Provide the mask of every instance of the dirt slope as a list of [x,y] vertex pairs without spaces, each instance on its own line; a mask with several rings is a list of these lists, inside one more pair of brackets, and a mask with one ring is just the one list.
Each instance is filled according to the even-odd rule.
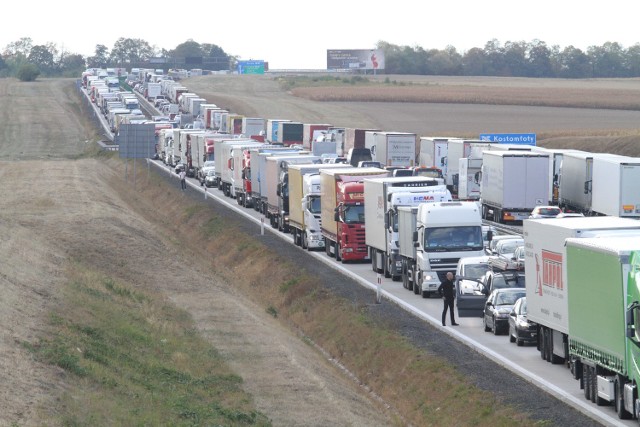
[[[58,288],[65,280],[65,266],[70,260],[81,259],[114,276],[130,279],[141,287],[163,291],[169,300],[192,313],[199,329],[224,356],[243,379],[246,389],[253,394],[257,407],[271,418],[275,425],[390,425],[389,419],[379,405],[371,401],[353,381],[344,377],[315,350],[287,331],[262,309],[233,292],[225,282],[180,248],[179,243],[133,210],[130,205],[139,201],[123,199],[122,189],[133,184],[97,159],[64,160],[80,153],[88,134],[75,116],[64,112],[69,104],[65,97],[73,86],[71,80],[44,80],[30,85],[0,78],[0,117],[17,116],[9,101],[16,97],[20,104],[19,121],[25,125],[43,98],[48,98],[47,108],[61,112],[42,116],[37,126],[2,126],[0,157],[11,161],[0,161],[0,285],[2,291],[0,302],[0,383],[0,425],[43,425],[56,410],[56,397],[65,389],[66,377],[59,369],[34,362],[22,344],[36,342],[59,295]],[[46,157],[53,160],[23,160]]]

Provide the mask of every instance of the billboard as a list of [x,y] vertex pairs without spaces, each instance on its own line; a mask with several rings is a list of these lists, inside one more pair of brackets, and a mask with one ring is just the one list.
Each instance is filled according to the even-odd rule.
[[351,50],[327,50],[327,70],[383,70],[385,67],[385,58],[382,50],[374,49],[355,49]]
[[265,62],[262,60],[247,60],[243,61],[238,61],[237,68],[238,74],[264,74],[265,70]]

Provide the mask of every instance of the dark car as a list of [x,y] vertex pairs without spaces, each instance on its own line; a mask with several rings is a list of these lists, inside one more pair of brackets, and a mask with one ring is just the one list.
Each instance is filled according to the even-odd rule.
[[482,279],[483,289],[484,295],[490,295],[495,289],[510,288],[525,288],[525,275],[524,271],[511,269],[505,270],[493,269],[486,272],[484,277]]
[[508,321],[508,331],[510,342],[515,342],[518,346],[522,346],[525,343],[537,343],[537,328],[527,320],[527,308],[526,297],[523,297],[517,300],[510,314]]
[[500,288],[493,291],[489,296],[485,304],[483,319],[484,330],[487,332],[492,331],[496,335],[508,330],[508,321],[512,310],[517,300],[522,297],[526,296],[526,290],[519,288]]

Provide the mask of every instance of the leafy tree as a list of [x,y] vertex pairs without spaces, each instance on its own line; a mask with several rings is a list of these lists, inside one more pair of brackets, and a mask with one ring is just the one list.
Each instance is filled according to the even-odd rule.
[[476,47],[467,51],[463,56],[461,61],[461,65],[463,70],[464,75],[471,76],[482,76],[487,75],[487,59],[484,50],[480,48]]
[[565,48],[558,54],[556,69],[556,74],[558,77],[569,78],[584,78],[592,76],[592,68],[589,56],[581,50],[571,45]]
[[180,44],[171,52],[171,56],[179,58],[194,57],[200,57],[205,56],[201,45],[191,39],[190,39]]
[[529,46],[528,60],[529,70],[528,76],[535,77],[552,77],[554,74],[551,58],[551,51],[544,42],[535,39]]
[[40,70],[44,71],[47,74],[54,70],[55,63],[54,62],[54,56],[47,46],[41,45],[34,45],[31,49],[27,58],[28,62],[36,66]]
[[36,65],[31,63],[23,63],[20,67],[17,73],[17,78],[23,81],[28,82],[35,81],[39,75],[40,71]]
[[30,51],[33,44],[32,39],[27,37],[25,37],[13,42],[8,44],[5,48],[3,55],[9,57],[19,57],[26,58],[29,54]]
[[78,54],[71,54],[63,57],[61,61],[60,68],[63,74],[70,77],[76,77],[80,75],[86,68],[86,64],[85,59],[82,55]]
[[[640,76],[640,44],[637,43],[627,49],[624,61],[624,68],[628,71],[628,76],[633,77]],[[1,69],[1,63],[0,66]]]
[[123,38],[119,38],[115,43],[111,53],[110,59],[117,64],[122,65],[136,63],[148,60],[153,56],[153,50],[148,42],[140,39]]
[[87,58],[87,66],[94,68],[106,68],[109,58],[109,51],[106,46],[101,44],[96,44],[95,51],[93,56]]
[[7,67],[7,65],[3,57],[0,54],[0,70],[1,70]]

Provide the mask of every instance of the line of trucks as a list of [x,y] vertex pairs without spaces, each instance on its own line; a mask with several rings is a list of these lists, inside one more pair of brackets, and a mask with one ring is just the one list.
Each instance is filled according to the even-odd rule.
[[640,374],[640,221],[625,218],[601,216],[602,217],[550,219],[529,219],[524,222],[526,292],[527,298],[527,320],[537,328],[538,346],[542,359],[554,364],[565,364],[584,391],[585,398],[599,405],[613,404],[620,418],[638,418],[640,411],[638,388]]
[[[153,95],[165,98],[169,104],[176,106],[178,114],[163,118],[163,127],[168,120],[176,127],[189,128],[288,146],[300,146],[314,155],[335,158],[349,158],[350,163],[356,165],[355,156],[362,156],[359,160],[372,161],[387,169],[400,168],[423,169],[442,179],[454,200],[479,202],[483,219],[502,223],[519,222],[527,218],[535,206],[558,205],[565,211],[582,213],[587,216],[617,215],[623,217],[640,218],[640,192],[636,190],[640,174],[640,159],[631,157],[564,149],[547,149],[535,146],[491,143],[483,140],[452,137],[420,137],[412,133],[338,127],[325,123],[304,123],[283,119],[265,119],[235,114],[208,101],[168,76],[158,74],[156,70],[141,70],[129,77],[142,81],[145,86],[153,85]],[[172,145],[159,140],[157,155],[172,165],[185,160],[185,149],[173,134],[164,137],[177,142]],[[82,75],[87,88],[92,93],[104,93],[107,73],[99,70],[89,70]],[[205,160],[204,154],[200,157],[191,156],[187,168],[189,175],[197,175]],[[117,128],[118,119],[113,119],[113,128]]]
[[[518,218],[515,207],[529,211],[532,203],[554,203],[592,215],[584,218],[524,219],[523,224],[528,321],[536,327],[541,358],[553,364],[564,363],[579,382],[586,398],[599,405],[613,404],[620,418],[639,418],[640,342],[640,222],[634,219],[639,217],[637,162],[627,157],[562,150],[545,150],[534,147],[511,147],[453,138],[418,138],[410,134],[334,128],[318,129],[315,138],[301,144],[278,143],[273,134],[284,133],[283,120],[267,129],[251,138],[205,129],[168,129],[161,131],[158,153],[169,164],[179,163],[202,168],[204,161],[215,162],[216,187],[240,204],[263,213],[273,227],[292,234],[294,243],[308,250],[323,250],[337,260],[371,262],[372,270],[403,283],[403,287],[425,297],[435,294],[445,272],[454,270],[460,258],[484,255],[482,220],[488,217],[499,220]],[[327,163],[327,158],[313,152],[314,141],[332,143],[336,153],[350,145],[344,142],[349,133],[354,148],[367,148],[384,167],[356,167],[350,164]],[[416,165],[441,169],[440,177],[393,177],[387,167]]]

